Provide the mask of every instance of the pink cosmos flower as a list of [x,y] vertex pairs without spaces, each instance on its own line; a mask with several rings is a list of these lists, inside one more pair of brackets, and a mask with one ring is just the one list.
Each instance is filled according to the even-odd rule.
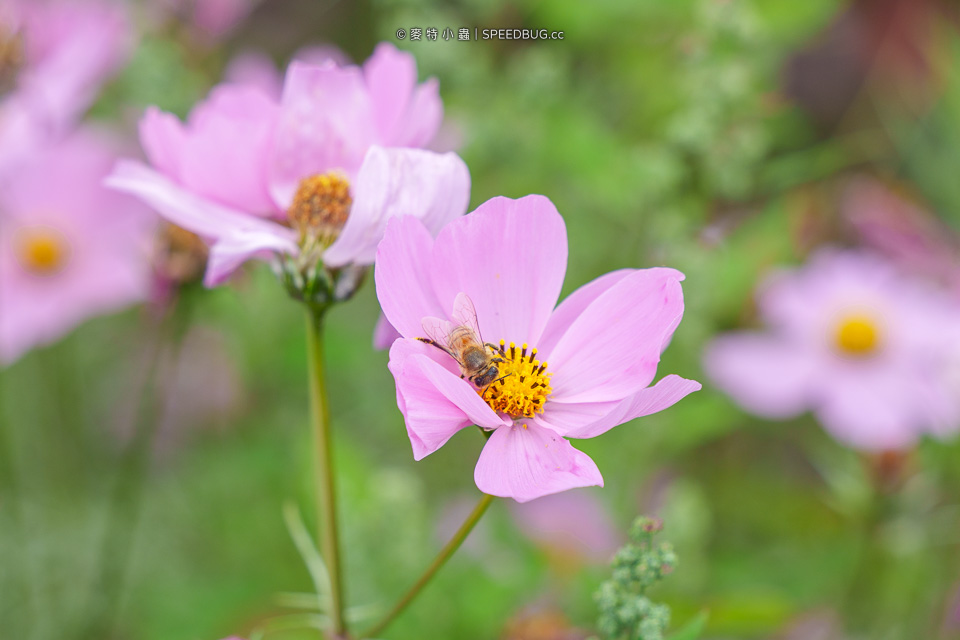
[[[660,411],[701,386],[672,374],[651,387],[661,353],[682,317],[681,272],[664,268],[614,271],[580,288],[555,309],[566,268],[567,249],[565,223],[551,202],[541,195],[519,199],[495,198],[443,228],[435,241],[422,222],[410,216],[391,220],[378,250],[375,271],[378,297],[386,317],[403,337],[391,346],[389,367],[396,381],[398,404],[404,416],[416,460],[436,451],[459,430],[475,424],[490,433],[475,470],[475,482],[482,492],[523,502],[567,489],[604,483],[596,464],[564,438],[591,438],[634,418]],[[435,328],[450,328],[447,318],[457,325],[471,326],[478,339],[494,343],[483,349],[498,360],[497,381],[480,388],[465,378],[456,358],[442,348],[416,339],[436,336]]]
[[62,135],[94,101],[103,83],[126,62],[133,45],[133,30],[121,3],[96,0],[4,0],[0,13],[0,42],[10,51],[17,49],[13,93],[0,104],[0,145],[7,149],[25,139]]
[[185,124],[170,114],[151,108],[140,123],[141,142],[153,167],[130,161],[119,164],[107,184],[138,196],[172,222],[203,237],[211,246],[205,282],[210,286],[218,285],[249,257],[298,256],[304,268],[320,259],[329,267],[372,264],[387,218],[402,213],[416,214],[433,230],[466,211],[469,195],[469,175],[463,162],[454,154],[436,154],[409,147],[421,147],[431,140],[443,116],[435,79],[417,86],[414,58],[382,43],[362,68],[292,62],[279,101],[254,86],[219,85],[206,101],[196,106]]
[[811,409],[829,432],[840,441],[866,451],[909,447],[923,433],[942,433],[957,427],[960,420],[960,395],[949,373],[960,361],[960,349],[950,348],[959,338],[960,315],[947,298],[924,283],[906,278],[881,258],[867,253],[826,250],[813,256],[804,268],[774,274],[761,289],[758,301],[761,315],[771,329],[768,333],[746,332],[719,337],[706,350],[704,364],[710,378],[744,408],[762,416],[781,420]]
[[29,160],[6,173],[0,182],[0,312],[0,363],[9,364],[32,347],[56,340],[82,321],[99,314],[110,312],[141,300],[147,295],[149,282],[148,250],[154,222],[143,206],[131,198],[102,188],[101,182],[117,158],[115,146],[98,134],[80,131],[60,143],[35,154]]

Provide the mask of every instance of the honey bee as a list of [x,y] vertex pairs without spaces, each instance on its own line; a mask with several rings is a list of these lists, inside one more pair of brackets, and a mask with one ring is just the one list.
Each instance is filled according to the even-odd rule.
[[457,361],[461,369],[461,377],[469,380],[478,388],[484,388],[500,379],[498,365],[505,360],[498,355],[498,348],[489,343],[482,343],[475,308],[470,298],[462,292],[456,296],[452,316],[454,323],[439,318],[427,317],[422,320],[422,326],[427,338],[418,338],[418,340],[434,345],[447,353]]

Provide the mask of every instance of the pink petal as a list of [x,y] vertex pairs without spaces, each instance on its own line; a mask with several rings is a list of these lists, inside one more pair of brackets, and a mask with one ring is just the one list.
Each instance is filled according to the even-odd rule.
[[412,340],[398,340],[391,349],[389,367],[395,378],[400,408],[403,412],[415,459],[419,460],[438,449],[460,429],[476,424],[485,428],[497,428],[506,422],[494,413],[483,401],[471,386],[448,368],[433,359],[437,354],[428,354],[429,349],[444,355],[434,347]]
[[557,343],[570,326],[593,301],[624,278],[637,270],[631,269],[622,269],[607,273],[580,287],[561,302],[551,315],[542,336],[536,346],[541,354],[550,354]]
[[388,149],[373,145],[368,152],[357,176],[353,191],[354,199],[350,214],[342,233],[324,255],[324,262],[331,266],[341,266],[349,263],[370,264],[374,262],[377,246],[382,238],[388,219],[404,215],[412,215],[421,219],[430,231],[436,233],[447,222],[465,214],[469,200],[470,178],[467,167],[455,153],[439,154],[416,149]]
[[375,278],[377,294],[384,315],[403,337],[414,338],[423,335],[421,320],[425,316],[446,317],[450,310],[442,308],[429,284],[430,280],[429,261],[434,242],[429,232],[419,220],[410,215],[389,220],[377,253],[375,271]]
[[683,312],[682,274],[676,270],[665,268],[639,270],[629,275],[595,299],[571,325],[549,355],[548,370],[553,372],[551,402],[577,403],[619,401],[638,392],[651,382],[655,374],[663,345],[671,336]]
[[229,234],[215,241],[210,248],[204,283],[206,287],[213,287],[223,283],[241,264],[254,257],[268,259],[275,253],[296,255],[297,251],[295,244],[292,248],[290,242],[286,237],[279,237],[271,231],[249,230]]
[[463,292],[470,296],[476,307],[484,341],[496,342],[502,340],[536,345],[558,299],[566,268],[567,254],[566,230],[563,220],[550,200],[537,194],[514,200],[500,196],[489,200],[470,214],[452,222],[441,231],[434,246],[432,274],[433,285],[446,314],[457,294]]
[[374,330],[373,343],[374,349],[381,350],[388,348],[398,339],[402,337],[385,316],[381,313],[379,317]]
[[409,146],[424,147],[436,140],[443,120],[443,104],[439,95],[439,82],[434,78],[430,78],[423,83],[415,90],[414,95],[406,115],[406,125],[390,140],[391,144],[398,146]]
[[155,107],[151,106],[146,111],[139,123],[139,135],[141,144],[152,166],[162,173],[175,178],[179,176],[185,141],[185,134],[178,118]]
[[226,67],[223,73],[224,81],[230,84],[256,87],[265,94],[279,101],[282,91],[282,84],[283,80],[273,60],[266,54],[260,51],[250,50],[244,51],[233,57]]
[[876,451],[902,449],[913,445],[926,430],[929,418],[924,399],[925,390],[907,375],[890,368],[864,368],[860,375],[846,376],[841,380],[834,380],[815,412],[825,428],[838,440],[861,450]]
[[779,338],[750,333],[741,333],[722,336],[714,340],[706,349],[703,362],[704,368],[712,382],[747,410],[764,417],[780,419],[797,415],[810,406],[818,367],[817,360],[808,349]]
[[121,159],[105,182],[107,186],[137,196],[173,223],[206,238],[220,238],[241,232],[255,232],[272,235],[286,241],[287,253],[296,254],[295,232],[278,224],[236,211],[204,199],[177,185],[161,174],[138,162]]
[[360,69],[353,67],[338,68],[332,63],[316,67],[294,60],[287,70],[281,103],[281,113],[270,168],[270,192],[279,209],[287,210],[300,180],[308,176],[339,170],[352,179],[359,168],[367,149],[375,141],[370,126],[372,118],[370,101]]
[[[95,100],[104,81],[124,64],[133,48],[135,35],[128,13],[122,4],[107,2],[28,2],[14,8],[22,10],[20,32],[23,36],[25,65],[18,75],[18,93],[27,96],[37,117],[53,130],[64,133]],[[9,7],[12,3],[8,1],[3,4]]]
[[380,141],[392,143],[396,133],[404,124],[401,120],[408,108],[417,79],[416,63],[412,54],[400,51],[390,43],[380,43],[363,67],[363,72],[373,105],[374,115]]
[[410,147],[424,147],[435,137],[443,116],[443,110],[436,79],[430,79],[417,87],[417,71],[415,59],[411,54],[399,51],[390,43],[380,43],[364,65],[363,72],[370,95],[378,134],[377,141],[385,146]]
[[598,421],[575,430],[563,432],[564,436],[572,438],[590,438],[595,437],[619,425],[640,417],[656,413],[673,405],[685,396],[702,388],[701,383],[674,375],[668,375],[651,387],[645,388],[633,396],[624,400],[612,411]]
[[187,188],[209,199],[238,210],[265,216],[273,216],[278,212],[267,188],[268,158],[280,109],[272,98],[256,87],[239,85],[218,85],[211,93],[208,99],[198,105],[190,114],[188,126],[189,133],[183,142],[178,179]]
[[495,430],[482,450],[475,471],[475,482],[480,490],[490,495],[513,498],[519,502],[524,502],[577,487],[594,486],[603,486],[603,479],[594,462],[585,454],[577,450],[566,440],[547,429],[528,422],[525,429],[522,425],[503,426]]

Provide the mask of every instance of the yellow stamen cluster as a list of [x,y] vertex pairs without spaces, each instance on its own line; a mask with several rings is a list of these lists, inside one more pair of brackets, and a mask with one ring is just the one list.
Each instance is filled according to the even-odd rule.
[[329,245],[337,238],[348,218],[352,202],[348,181],[344,176],[334,173],[309,176],[301,180],[287,215],[293,227],[299,231],[303,239],[318,240],[323,244]]
[[512,342],[508,345],[501,339],[498,351],[492,349],[493,355],[504,361],[496,363],[499,371],[499,379],[478,391],[489,406],[496,411],[516,417],[524,417],[531,418],[536,414],[543,412],[545,403],[551,392],[550,381],[551,374],[546,372],[547,364],[536,359],[537,350],[528,351],[528,345],[524,343],[520,349]]
[[33,227],[19,230],[15,239],[16,254],[19,262],[24,269],[37,275],[46,276],[54,274],[63,267],[69,256],[69,248],[64,238],[57,231],[44,227]]
[[862,315],[853,315],[845,318],[836,326],[835,345],[839,352],[845,355],[861,357],[870,355],[876,352],[880,345],[880,332],[876,322],[872,318]]

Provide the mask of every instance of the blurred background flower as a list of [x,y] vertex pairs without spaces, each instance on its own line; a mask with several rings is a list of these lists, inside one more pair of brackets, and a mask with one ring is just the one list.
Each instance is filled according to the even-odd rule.
[[746,332],[718,337],[706,348],[704,365],[715,385],[733,396],[742,406],[764,417],[790,418],[810,408],[834,437],[851,446],[868,450],[902,449],[914,444],[924,434],[960,428],[960,396],[948,373],[954,368],[956,327],[960,325],[960,306],[925,283],[907,279],[886,262],[870,254],[824,250],[812,257],[802,271],[775,273],[760,290],[760,314],[773,330],[768,334]]
[[53,140],[67,132],[93,103],[102,87],[127,61],[135,42],[135,33],[124,4],[107,0],[4,0],[0,13],[0,46],[5,52],[2,72],[7,93],[0,101],[0,144],[6,164],[17,153],[29,153],[31,145]]
[[0,361],[7,365],[31,348],[55,341],[82,321],[146,299],[149,293],[149,250],[154,221],[149,211],[129,196],[109,191],[101,183],[118,157],[116,141],[92,131],[78,131],[59,142],[35,152],[30,159],[2,174],[0,196],[0,306],[5,310],[0,317]]

